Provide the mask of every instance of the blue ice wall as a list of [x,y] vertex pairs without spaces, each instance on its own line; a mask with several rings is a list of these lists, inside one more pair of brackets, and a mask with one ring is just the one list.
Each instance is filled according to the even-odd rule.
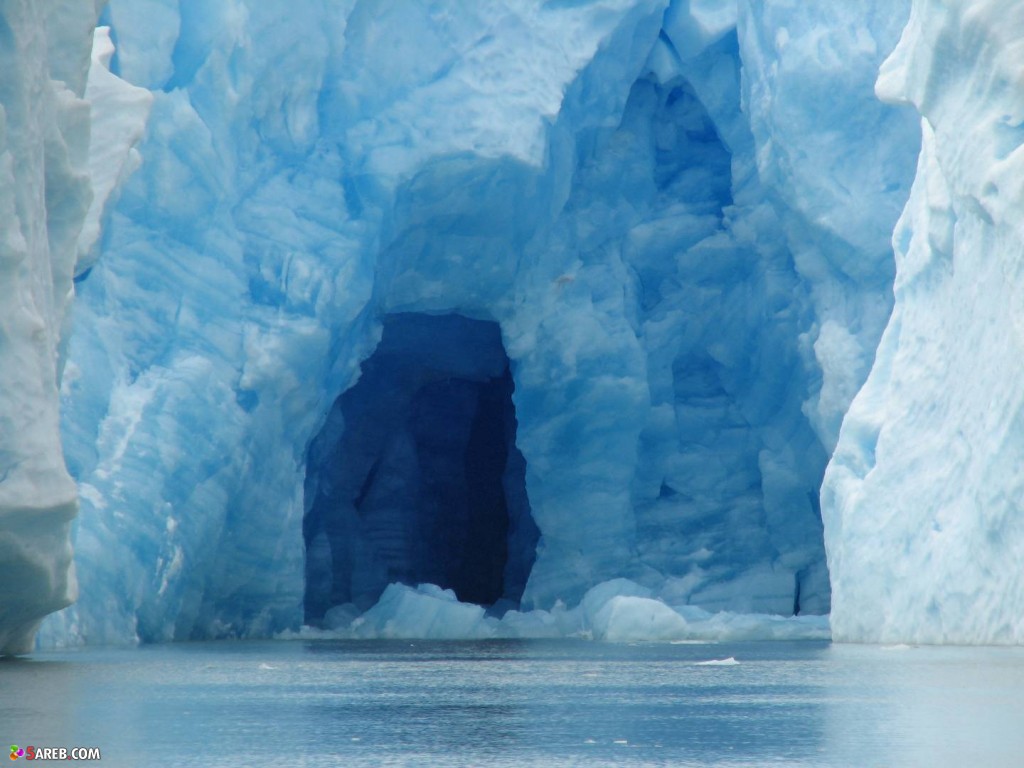
[[[591,585],[626,576],[672,604],[781,613],[828,611],[829,591],[817,498],[842,413],[865,376],[891,304],[888,236],[910,184],[918,134],[914,116],[876,101],[872,89],[878,64],[897,40],[907,8],[863,0],[828,9],[796,2],[620,0],[567,3],[280,2],[111,0],[120,76],[156,93],[140,170],[131,178],[106,226],[101,259],[80,285],[63,399],[65,447],[83,501],[76,543],[82,595],[77,605],[46,623],[44,643],[266,634],[301,622],[308,574],[324,576],[324,544],[302,535],[318,435],[352,439],[334,404],[354,390],[389,317],[399,314],[455,315],[494,325],[509,363],[526,499],[540,538],[520,599],[524,608],[576,602]],[[351,566],[350,577],[378,584],[380,571]],[[483,372],[486,361],[468,356],[457,365]],[[356,601],[359,589],[323,600]]]

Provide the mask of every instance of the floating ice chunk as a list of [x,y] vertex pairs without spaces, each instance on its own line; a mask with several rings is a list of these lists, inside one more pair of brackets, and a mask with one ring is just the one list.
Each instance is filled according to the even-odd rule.
[[741,664],[733,657],[728,657],[724,659],[714,659],[700,662],[696,662],[696,666],[735,666]]
[[474,639],[490,637],[494,632],[489,623],[485,621],[484,609],[479,606],[459,602],[452,591],[428,584],[414,588],[394,582],[386,588],[378,603],[352,624],[352,632],[355,637],[374,638]]
[[640,597],[616,596],[609,600],[595,616],[593,629],[595,638],[614,642],[635,641],[662,641],[682,638],[687,634],[688,627],[685,619],[665,604],[653,599]]
[[580,603],[580,608],[583,613],[585,622],[592,622],[597,613],[601,611],[608,601],[615,597],[634,597],[649,598],[653,596],[650,590],[630,580],[622,578],[608,580],[597,585],[586,592]]

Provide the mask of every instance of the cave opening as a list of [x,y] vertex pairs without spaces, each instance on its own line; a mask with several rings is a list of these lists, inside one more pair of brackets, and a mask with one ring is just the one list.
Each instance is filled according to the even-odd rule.
[[534,560],[539,533],[531,515],[525,485],[525,460],[516,446],[516,425],[511,367],[497,323],[451,314],[398,313],[384,317],[382,337],[374,353],[362,363],[360,380],[336,400],[322,430],[312,442],[307,459],[303,532],[306,546],[305,620],[312,625],[322,624],[329,609],[342,605],[349,613],[370,607],[389,583],[432,583],[454,591],[459,600],[500,610],[518,606]]

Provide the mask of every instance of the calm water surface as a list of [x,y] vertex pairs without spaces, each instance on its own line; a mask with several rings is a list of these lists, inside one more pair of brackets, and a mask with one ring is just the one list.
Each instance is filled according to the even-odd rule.
[[[1024,766],[1024,649],[896,648],[841,646],[810,642],[697,645],[618,645],[576,641],[502,641],[480,642],[340,641],[223,642],[50,653],[0,663],[0,737],[7,746],[101,747],[103,766],[599,766]],[[731,657],[738,665],[702,664]]]

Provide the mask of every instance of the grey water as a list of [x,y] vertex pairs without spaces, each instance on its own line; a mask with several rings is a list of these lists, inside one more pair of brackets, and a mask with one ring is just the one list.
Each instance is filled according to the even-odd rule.
[[681,766],[1024,766],[1024,648],[880,647],[843,646],[820,642],[616,645],[576,640],[439,642],[397,641],[286,641],[197,643],[39,653],[0,664],[0,737],[5,747],[99,747],[104,766]]

